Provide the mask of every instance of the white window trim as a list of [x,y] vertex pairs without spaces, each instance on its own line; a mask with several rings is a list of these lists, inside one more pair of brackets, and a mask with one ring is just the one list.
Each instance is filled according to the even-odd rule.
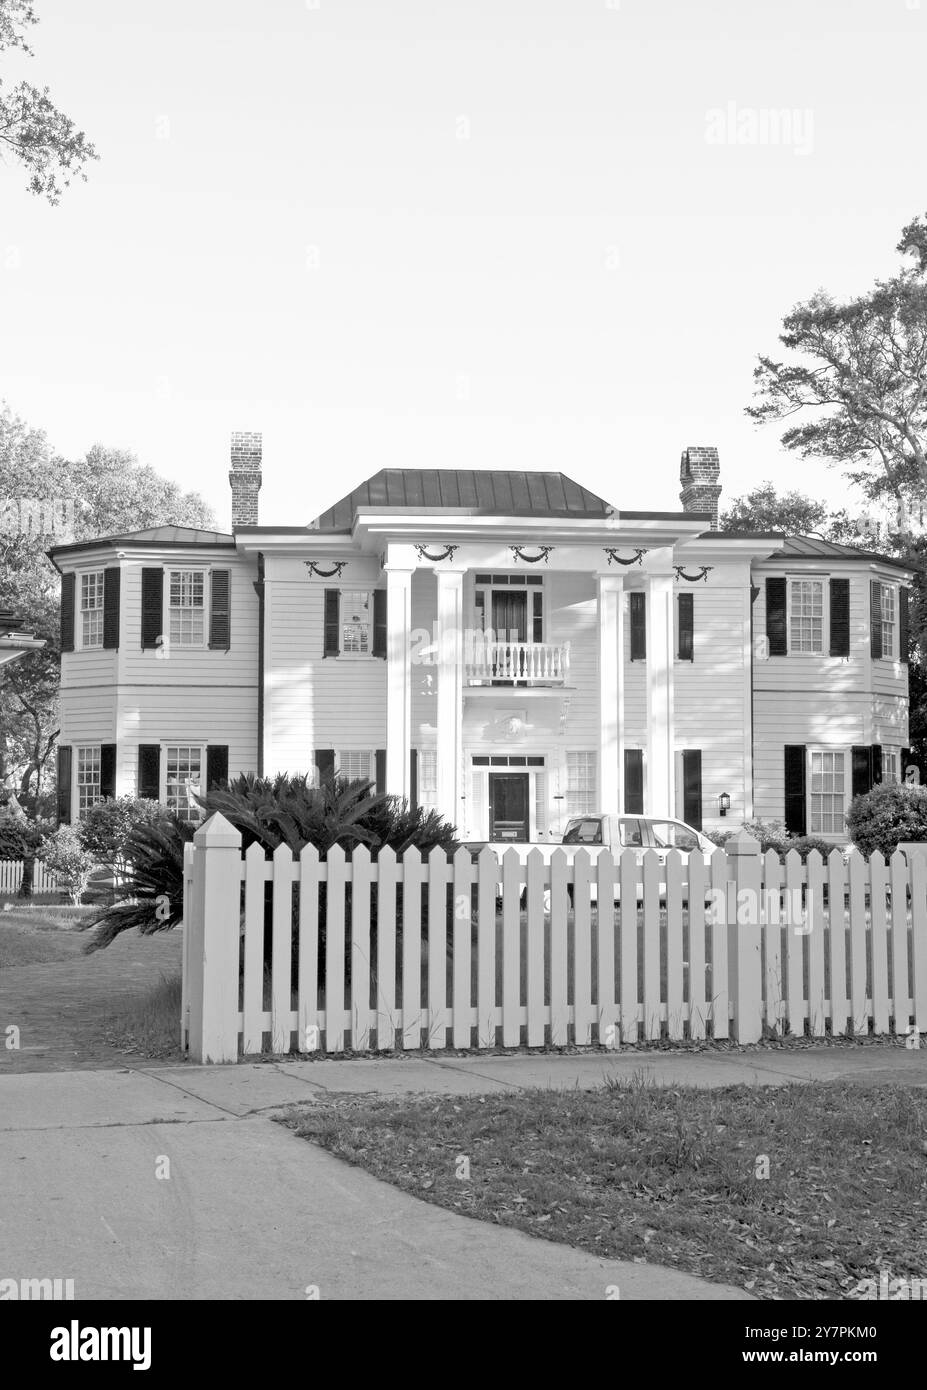
[[[787,575],[786,623],[787,635],[787,650],[789,655],[804,659],[811,658],[818,659],[829,656],[830,646],[830,577],[818,574],[798,575]],[[822,645],[820,650],[805,651],[792,647],[792,586],[796,583],[820,583],[822,587]]]
[[[211,607],[211,570],[209,566],[198,564],[173,564],[164,566],[162,611],[164,615],[163,645],[169,650],[186,651],[200,651],[208,649],[209,639],[209,626]],[[171,622],[170,588],[172,573],[199,573],[204,576],[203,591],[203,640],[198,643],[172,643],[170,632]]]
[[[880,632],[882,639],[882,650],[880,656],[874,659],[889,662],[899,662],[900,622],[900,585],[880,579],[876,582],[880,584]],[[894,616],[892,624],[893,629],[891,651],[887,656],[884,651],[884,623],[882,619],[882,593],[887,589],[893,594]]]
[[100,775],[102,775],[101,757],[102,753],[102,743],[82,744],[74,745],[72,777],[73,782],[71,804],[72,823],[79,821],[81,817],[80,800],[80,754],[89,750],[97,752],[100,769]]
[[[846,839],[845,819],[852,795],[852,776],[851,749],[847,747],[838,747],[823,745],[808,745],[806,749],[806,818],[807,834],[826,839],[833,838],[835,842]],[[844,774],[843,811],[844,825],[839,831],[820,831],[812,829],[812,754],[843,754]]]
[[[103,627],[105,608],[105,569],[100,566],[88,569],[75,571],[76,607],[74,641],[74,651],[102,651],[104,639]],[[103,602],[98,610],[101,615],[99,643],[85,644],[84,639],[84,611],[82,604],[83,578],[95,575],[100,577]]]
[[[526,630],[529,635],[527,639],[527,645],[545,645],[548,641],[548,601],[544,575],[536,575],[541,583],[512,586],[477,583],[474,579],[473,598],[474,627],[477,632],[485,632],[491,628],[492,592],[511,592],[512,590],[530,595],[538,593],[541,595],[541,637],[537,643],[533,636],[534,622],[533,601],[529,600],[526,606]],[[482,627],[480,626],[481,614],[476,602],[477,593],[484,594],[482,614]],[[494,573],[503,573],[502,569],[495,569]],[[480,569],[481,574],[490,571]]]
[[[169,748],[185,747],[199,750],[201,771],[200,780],[200,788],[202,789],[207,769],[207,743],[192,739],[176,739],[162,740],[160,744],[159,789],[159,801],[167,808],[167,757]],[[199,818],[202,819],[202,810]]]
[[[359,585],[355,587],[345,585],[339,588],[338,625],[338,660],[367,662],[373,660],[374,635],[374,594],[376,587]],[[368,652],[347,652],[343,647],[345,622],[343,616],[344,597],[346,593],[367,593],[369,606],[368,635]]]

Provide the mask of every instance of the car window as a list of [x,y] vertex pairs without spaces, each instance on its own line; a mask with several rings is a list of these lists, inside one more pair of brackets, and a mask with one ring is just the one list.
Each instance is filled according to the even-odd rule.
[[563,836],[562,844],[602,844],[602,825],[599,818],[578,818],[570,821]]
[[625,847],[641,847],[645,844],[644,831],[641,821],[635,818],[622,818],[619,823],[619,844]]
[[658,848],[674,848],[684,853],[700,849],[699,837],[696,832],[682,823],[669,821],[670,822],[650,822],[650,829]]

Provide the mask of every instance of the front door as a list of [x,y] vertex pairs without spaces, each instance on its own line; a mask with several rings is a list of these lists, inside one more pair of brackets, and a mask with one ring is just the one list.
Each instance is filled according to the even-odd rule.
[[490,826],[489,835],[491,841],[527,841],[529,837],[529,775],[517,773],[496,774],[490,773],[489,782]]

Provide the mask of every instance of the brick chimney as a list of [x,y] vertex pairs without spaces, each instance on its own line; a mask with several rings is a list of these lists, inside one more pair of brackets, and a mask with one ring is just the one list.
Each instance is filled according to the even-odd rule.
[[686,512],[709,512],[712,518],[710,529],[717,530],[719,500],[722,489],[719,481],[720,467],[718,450],[714,447],[689,446],[682,452],[680,468],[680,481],[681,485],[680,500]]
[[232,490],[232,528],[258,524],[258,494],[261,486],[262,434],[251,432],[232,432],[231,437],[231,468],[229,479]]

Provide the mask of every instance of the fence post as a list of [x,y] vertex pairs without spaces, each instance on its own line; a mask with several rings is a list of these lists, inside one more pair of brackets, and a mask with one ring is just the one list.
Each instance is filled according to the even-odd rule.
[[760,845],[743,828],[725,843],[729,874],[733,875],[734,893],[728,896],[728,958],[729,992],[733,1007],[733,1036],[738,1045],[760,1041],[762,1034],[761,925],[762,911]]
[[189,1006],[189,1055],[194,1062],[237,1062],[238,1044],[240,923],[240,900],[242,875],[241,834],[219,813],[212,814],[194,834],[193,880],[189,921],[184,927],[190,938],[185,957],[190,972],[186,996]]

